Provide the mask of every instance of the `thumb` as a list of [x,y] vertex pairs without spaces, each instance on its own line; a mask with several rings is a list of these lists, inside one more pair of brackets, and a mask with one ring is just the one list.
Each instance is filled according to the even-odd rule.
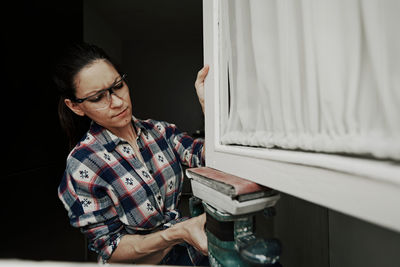
[[210,68],[208,64],[207,64],[198,72],[196,80],[196,85],[203,83],[207,75],[208,75],[209,69]]

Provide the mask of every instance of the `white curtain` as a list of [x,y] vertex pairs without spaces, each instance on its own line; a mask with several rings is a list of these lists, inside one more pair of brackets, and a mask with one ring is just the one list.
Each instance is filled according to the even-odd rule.
[[223,124],[221,140],[222,144],[233,144],[271,148],[272,147],[332,153],[347,153],[373,157],[400,160],[400,0],[221,0],[220,30],[222,75],[222,87],[227,88],[229,79],[230,108],[229,114]]

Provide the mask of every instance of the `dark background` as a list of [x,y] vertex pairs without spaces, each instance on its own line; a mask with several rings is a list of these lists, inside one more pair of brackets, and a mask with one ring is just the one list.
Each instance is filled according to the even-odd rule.
[[85,260],[84,238],[78,231],[69,226],[65,211],[57,196],[57,187],[63,172],[65,159],[68,152],[66,138],[59,126],[57,112],[57,94],[52,83],[51,75],[56,58],[60,51],[69,43],[83,40],[83,16],[82,1],[7,1],[2,7],[1,35],[3,47],[2,60],[2,125],[3,139],[6,149],[2,156],[1,193],[1,219],[2,239],[0,251],[0,258],[44,259],[55,260]]

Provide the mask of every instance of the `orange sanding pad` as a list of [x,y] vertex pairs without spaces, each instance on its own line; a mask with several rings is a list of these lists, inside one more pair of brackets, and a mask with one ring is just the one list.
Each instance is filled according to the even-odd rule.
[[206,167],[200,167],[198,168],[192,168],[187,170],[191,172],[198,175],[204,178],[213,180],[223,184],[230,185],[234,190],[233,195],[241,195],[248,194],[260,191],[272,190],[270,188],[262,186],[258,184],[248,180],[217,170],[212,168]]

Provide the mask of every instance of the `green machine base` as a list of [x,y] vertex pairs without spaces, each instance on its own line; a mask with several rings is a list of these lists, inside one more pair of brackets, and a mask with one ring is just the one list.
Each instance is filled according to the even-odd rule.
[[[190,200],[190,208],[192,216],[196,216],[206,211],[207,220],[205,228],[208,240],[209,259],[211,266],[241,266],[245,267],[250,266],[268,266],[281,267],[279,260],[281,252],[281,245],[278,239],[266,239],[256,238],[254,231],[254,221],[255,213],[236,215],[221,211],[204,202],[200,198],[192,197]],[[274,207],[268,207],[263,210],[265,217],[270,217],[275,215],[275,211]]]

